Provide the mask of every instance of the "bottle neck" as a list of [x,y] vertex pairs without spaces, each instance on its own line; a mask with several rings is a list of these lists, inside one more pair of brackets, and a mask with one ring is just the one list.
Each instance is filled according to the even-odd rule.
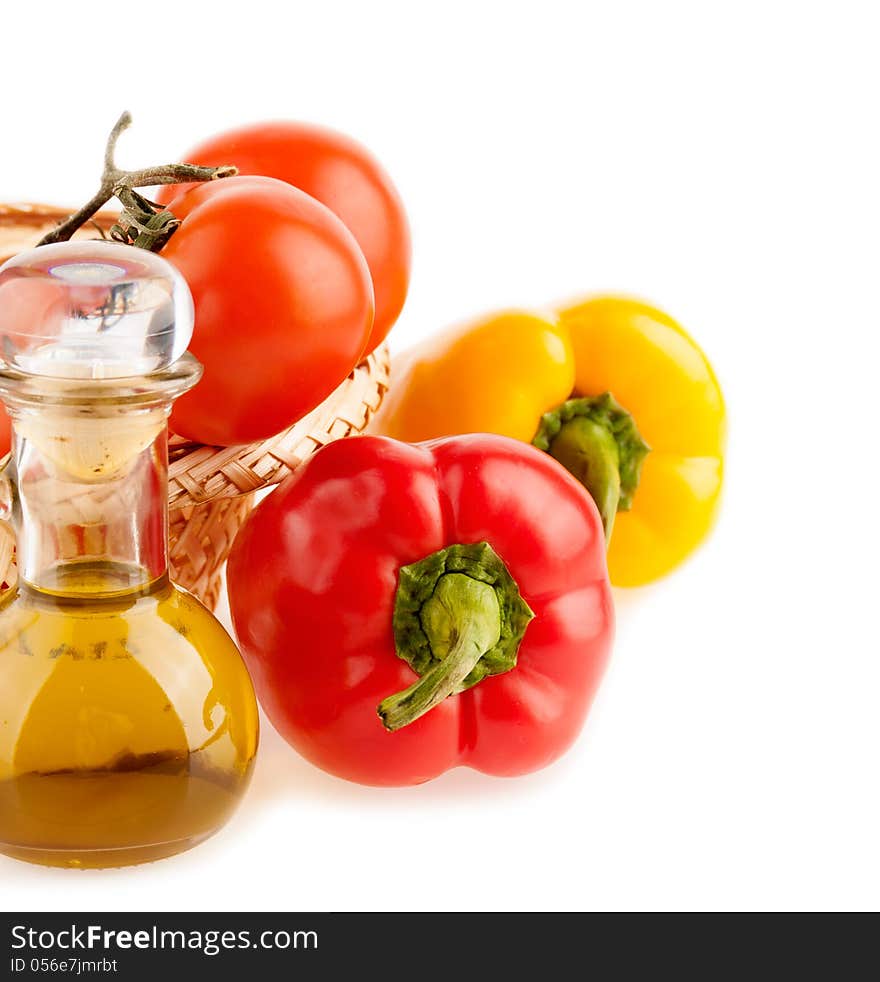
[[16,491],[14,511],[20,584],[25,588],[60,596],[115,595],[145,591],[168,574],[167,421],[170,402],[145,406],[34,406],[21,403],[13,408],[12,476]]

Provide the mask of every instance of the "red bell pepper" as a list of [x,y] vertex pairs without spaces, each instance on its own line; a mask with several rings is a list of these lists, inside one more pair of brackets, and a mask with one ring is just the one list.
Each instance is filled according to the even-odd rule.
[[544,453],[504,437],[472,434],[414,446],[372,436],[347,439],[326,446],[258,506],[237,538],[227,573],[235,628],[262,704],[274,726],[302,755],[332,774],[369,785],[408,785],[426,781],[459,764],[495,775],[517,775],[543,767],[561,755],[577,737],[605,666],[613,635],[613,610],[606,570],[604,534],[596,507],[579,483]]

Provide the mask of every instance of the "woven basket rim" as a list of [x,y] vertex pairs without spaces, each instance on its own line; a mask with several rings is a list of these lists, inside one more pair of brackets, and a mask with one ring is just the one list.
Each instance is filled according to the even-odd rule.
[[[46,232],[71,214],[69,209],[59,206],[33,202],[0,203],[0,264],[22,249],[17,248],[10,252],[2,233],[9,229],[32,230],[35,237],[37,232]],[[118,213],[107,209],[98,212],[75,234],[74,238],[104,238],[118,218]],[[32,243],[21,243],[25,249],[36,244],[36,239]]]
[[264,441],[237,447],[213,447],[188,441],[173,435],[169,444],[169,507],[173,509],[201,504],[220,498],[248,494],[280,482],[322,445],[365,429],[372,416],[378,409],[389,386],[390,357],[387,345],[383,344],[358,365],[344,381],[314,410],[286,430]]

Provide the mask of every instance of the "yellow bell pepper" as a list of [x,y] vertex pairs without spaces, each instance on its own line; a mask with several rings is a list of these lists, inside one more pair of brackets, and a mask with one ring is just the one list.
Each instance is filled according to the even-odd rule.
[[455,328],[401,355],[393,364],[393,384],[373,429],[410,443],[465,432],[493,432],[536,444],[562,462],[594,494],[609,541],[608,560],[612,582],[621,586],[641,586],[666,574],[684,560],[708,534],[717,511],[722,480],[726,412],[719,384],[705,355],[680,326],[662,311],[632,299],[608,296],[590,299],[548,315],[521,311],[504,312]]

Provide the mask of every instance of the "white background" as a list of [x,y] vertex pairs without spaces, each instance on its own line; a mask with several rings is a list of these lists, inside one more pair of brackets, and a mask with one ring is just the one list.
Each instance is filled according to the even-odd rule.
[[498,307],[530,305],[601,288],[641,294],[669,310],[696,335],[717,367],[728,400],[731,426],[726,501],[717,534],[687,566],[660,586],[619,595],[619,634],[611,668],[580,743],[563,761],[532,777],[505,782],[460,769],[425,787],[380,792],[338,782],[304,763],[266,727],[252,792],[225,832],[191,854],[140,869],[92,873],[45,871],[0,858],[0,905],[10,910],[316,909],[875,908],[880,904],[878,777],[880,673],[878,658],[877,381],[880,84],[872,3],[442,3],[249,3],[151,3],[143,19],[124,4],[7,5],[4,16],[0,199],[80,203],[95,185],[105,133],[123,107],[136,119],[119,147],[120,162],[133,167],[177,157],[195,140],[239,122],[276,117],[308,118],[348,131],[370,145],[396,177],[414,227],[415,264],[410,299],[394,337],[397,349],[460,318]]

